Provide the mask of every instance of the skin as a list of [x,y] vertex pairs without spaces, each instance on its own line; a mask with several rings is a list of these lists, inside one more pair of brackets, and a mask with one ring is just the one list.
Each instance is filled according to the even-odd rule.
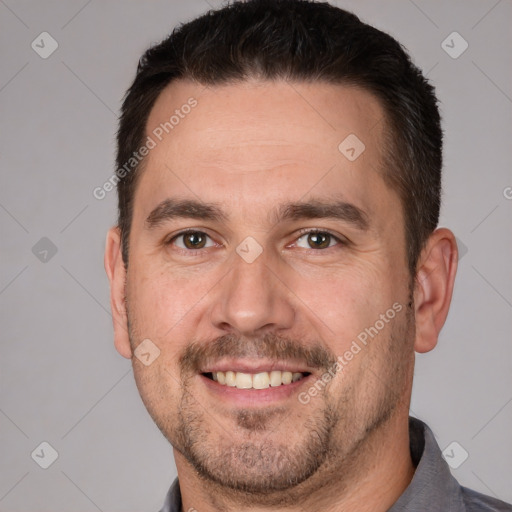
[[[132,361],[137,386],[150,415],[173,446],[185,511],[244,510],[385,511],[398,499],[415,472],[409,453],[408,417],[415,353],[433,350],[448,312],[457,265],[457,247],[453,233],[441,227],[431,235],[419,259],[417,275],[412,281],[407,269],[404,220],[398,196],[382,180],[381,152],[385,123],[380,102],[363,90],[338,85],[251,81],[207,88],[187,81],[172,82],[159,97],[149,116],[147,135],[192,96],[199,104],[149,153],[135,195],[128,268],[123,265],[118,227],[111,228],[106,239],[105,266],[111,285],[111,302],[117,351]],[[284,362],[312,373],[296,384],[289,396],[259,395],[257,390],[245,390],[228,395],[199,372],[217,365],[263,364],[271,370]],[[268,217],[277,204],[314,200],[342,199],[365,211],[369,229],[363,231],[347,220],[324,218],[275,221]],[[146,219],[158,204],[169,197],[218,204],[228,217],[225,221],[176,217],[148,230]],[[299,393],[307,391],[366,328],[374,325],[395,303],[403,307],[306,405],[297,400]],[[364,142],[366,150],[352,163],[337,148],[351,132]],[[160,355],[147,367],[132,355],[135,348],[147,337],[160,349]],[[189,227],[208,235],[205,248],[190,250],[176,234]],[[263,251],[251,264],[244,260],[235,249],[250,235]],[[299,230],[315,228],[334,235],[323,249]]]

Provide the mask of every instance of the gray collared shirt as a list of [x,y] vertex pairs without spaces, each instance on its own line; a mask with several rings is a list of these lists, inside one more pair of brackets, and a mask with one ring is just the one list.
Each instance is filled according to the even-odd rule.
[[[415,473],[411,482],[404,492],[388,512],[512,512],[512,505],[461,486],[452,475],[432,432],[426,424],[414,418],[410,418],[409,424],[411,456],[416,467]],[[169,490],[163,507],[160,512],[182,512],[182,505],[178,479],[176,479]]]

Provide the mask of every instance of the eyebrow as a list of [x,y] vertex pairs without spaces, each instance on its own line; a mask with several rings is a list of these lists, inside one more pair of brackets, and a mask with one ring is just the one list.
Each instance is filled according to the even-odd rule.
[[332,202],[318,199],[313,199],[306,202],[286,203],[280,206],[276,212],[271,212],[270,217],[275,223],[285,220],[320,219],[334,219],[349,223],[361,231],[368,231],[370,226],[369,217],[365,211],[353,204],[340,200]]
[[194,200],[177,200],[168,198],[159,203],[151,212],[146,219],[145,224],[148,229],[153,229],[168,221],[178,218],[188,218],[221,222],[226,222],[228,217],[217,204],[211,203],[205,203]]
[[[365,211],[353,204],[340,200],[332,202],[318,199],[313,199],[306,202],[290,202],[280,205],[269,213],[268,218],[271,224],[275,224],[288,220],[319,219],[334,219],[349,223],[361,231],[368,231],[370,226],[368,216]],[[217,203],[206,203],[195,200],[180,200],[169,198],[164,200],[155,207],[145,220],[146,229],[150,230],[176,218],[185,218],[227,223],[229,217]]]

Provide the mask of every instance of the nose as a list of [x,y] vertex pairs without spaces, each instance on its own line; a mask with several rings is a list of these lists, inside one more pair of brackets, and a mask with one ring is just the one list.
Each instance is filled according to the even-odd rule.
[[275,259],[272,264],[264,251],[257,259],[250,263],[235,253],[232,260],[231,270],[222,280],[219,284],[212,308],[211,321],[217,329],[232,333],[248,336],[264,335],[266,332],[292,328],[295,316],[295,310],[290,300],[292,294],[284,282],[282,274],[277,270]]

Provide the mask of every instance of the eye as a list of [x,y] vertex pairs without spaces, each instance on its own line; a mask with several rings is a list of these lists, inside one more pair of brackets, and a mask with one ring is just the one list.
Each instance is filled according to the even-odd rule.
[[[191,230],[187,230],[176,235],[166,243],[175,245],[179,248],[185,250],[190,250],[201,249],[214,246],[215,245],[208,235],[204,232]],[[210,239],[210,242],[207,240]]]
[[331,247],[343,243],[340,239],[329,232],[317,230],[310,230],[306,232],[296,240],[295,245],[303,248],[310,249],[326,249]]

